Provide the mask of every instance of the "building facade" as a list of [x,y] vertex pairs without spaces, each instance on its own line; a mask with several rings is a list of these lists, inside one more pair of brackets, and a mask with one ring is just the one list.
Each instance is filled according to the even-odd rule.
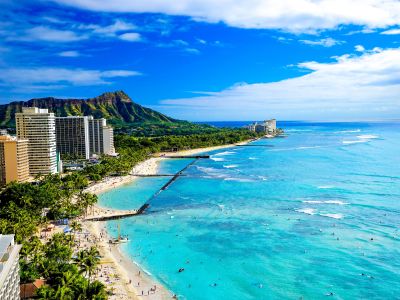
[[114,139],[113,128],[109,126],[104,126],[103,129],[103,146],[104,154],[110,155],[114,155],[115,154],[114,143]]
[[260,123],[258,123],[256,122],[247,126],[248,130],[259,133],[271,134],[275,134],[276,132],[276,119],[271,119],[269,120],[265,120],[264,122]]
[[276,119],[270,119],[272,120],[268,120],[264,121],[264,125],[265,123],[267,133],[276,133]]
[[113,128],[107,125],[107,120],[103,118],[97,119],[92,118],[94,117],[89,117],[89,133],[90,153],[91,157],[94,154],[101,154],[112,155],[115,153],[114,146]]
[[58,169],[57,161],[56,142],[55,117],[53,113],[49,113],[47,109],[41,109],[34,107],[24,107],[21,113],[16,113],[15,117],[16,119],[16,125],[17,137],[21,139],[29,139],[29,144],[28,150],[29,156],[29,167],[31,175],[46,174],[52,174],[57,173]]
[[89,121],[89,117],[85,116],[71,116],[67,117],[55,117],[56,131],[56,137],[57,151],[62,157],[69,156],[76,158],[80,158],[89,159],[90,157]]
[[6,135],[4,136],[0,136],[0,185],[4,185],[10,182],[15,181],[20,182],[24,182],[29,180],[29,161],[28,146],[29,148],[28,140],[24,139],[19,139]]
[[20,299],[20,290],[19,283],[20,285],[19,264],[19,252],[22,246],[15,244],[14,239],[14,235],[0,235],[0,300],[15,300]]
[[90,151],[90,155],[97,154],[103,154],[104,152],[103,135],[103,124],[105,125],[106,124],[106,120],[102,118],[100,119],[94,119],[93,117],[89,117],[89,129]]

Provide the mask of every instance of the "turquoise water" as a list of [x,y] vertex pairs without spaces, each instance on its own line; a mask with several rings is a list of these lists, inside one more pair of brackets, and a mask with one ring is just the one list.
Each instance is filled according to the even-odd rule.
[[[270,140],[262,140],[252,143],[271,147],[235,147],[213,152],[210,160],[200,160],[186,170],[185,175],[154,199],[147,215],[121,220],[121,231],[130,236],[131,241],[121,247],[124,251],[182,299],[320,299],[331,293],[333,299],[400,299],[400,154],[400,124],[367,123],[331,124],[288,123],[284,125],[289,137]],[[102,194],[100,204],[118,208],[134,208],[149,198],[168,178],[144,178],[128,186]],[[162,163],[162,173],[179,170],[186,163],[179,160],[169,160]],[[116,236],[116,221],[108,222],[109,231]],[[186,269],[179,273],[178,268]]]

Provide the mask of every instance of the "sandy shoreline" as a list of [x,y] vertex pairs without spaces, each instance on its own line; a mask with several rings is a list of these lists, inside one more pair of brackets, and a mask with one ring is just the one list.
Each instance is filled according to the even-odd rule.
[[[86,221],[83,225],[86,230],[90,233],[89,246],[96,245],[99,249],[103,258],[102,265],[103,273],[98,274],[96,279],[101,280],[108,288],[110,285],[110,277],[120,279],[112,281],[112,286],[115,293],[108,299],[138,299],[142,298],[142,294],[149,299],[159,300],[160,299],[172,299],[173,292],[169,291],[159,283],[152,277],[146,274],[142,268],[128,257],[122,253],[118,245],[111,245],[108,243],[109,237],[105,228],[105,222],[91,221]],[[193,155],[233,147],[238,144],[231,144],[220,146],[192,149],[170,153],[159,153],[135,166],[132,170],[130,175],[114,177],[109,177],[87,188],[85,191],[99,195],[104,192],[132,182],[137,178],[134,174],[143,175],[152,175],[157,174],[159,161],[169,158],[161,158],[165,155],[172,156]],[[123,211],[106,208],[96,205],[88,216],[104,216],[114,214]],[[251,141],[246,141],[239,144],[245,144]]]
[[119,245],[108,244],[110,238],[105,227],[105,222],[99,222],[83,222],[83,232],[89,232],[88,238],[80,246],[88,247],[95,245],[99,250],[101,255],[100,268],[95,278],[105,284],[108,290],[112,290],[112,294],[108,299],[113,300],[140,299],[144,297],[148,299],[161,300],[172,298],[172,293],[165,288],[153,278],[144,272],[142,268],[133,262],[121,252]]

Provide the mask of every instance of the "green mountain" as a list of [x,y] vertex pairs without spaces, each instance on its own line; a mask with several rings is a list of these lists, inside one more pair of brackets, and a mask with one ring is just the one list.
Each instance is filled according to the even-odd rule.
[[22,101],[12,102],[8,104],[0,105],[0,126],[5,127],[15,127],[15,113],[22,111],[22,107],[32,107],[47,108],[57,116],[84,116],[91,115],[97,118],[106,118],[110,123],[122,125],[126,124],[135,123],[152,122],[175,123],[179,121],[153,110],[142,106],[132,101],[128,95],[122,91],[108,92],[94,98],[86,99],[57,99],[52,97],[31,99],[27,101]]

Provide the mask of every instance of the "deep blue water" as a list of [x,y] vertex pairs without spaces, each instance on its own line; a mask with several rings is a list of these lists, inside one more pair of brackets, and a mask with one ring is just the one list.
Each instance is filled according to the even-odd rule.
[[[185,175],[154,199],[148,213],[142,216],[121,220],[121,231],[131,237],[132,241],[122,246],[124,251],[183,299],[306,299],[320,299],[333,292],[332,299],[400,299],[400,155],[400,123],[293,123],[278,124],[286,130],[288,137],[254,142],[255,147],[235,147],[213,152],[210,160],[200,160],[186,170]],[[134,208],[150,197],[168,178],[144,178],[125,187],[102,194],[100,204],[118,208]],[[179,170],[187,161],[169,160],[162,163],[160,173]],[[107,224],[111,233],[116,234],[116,222]],[[180,274],[178,268],[185,268]]]

